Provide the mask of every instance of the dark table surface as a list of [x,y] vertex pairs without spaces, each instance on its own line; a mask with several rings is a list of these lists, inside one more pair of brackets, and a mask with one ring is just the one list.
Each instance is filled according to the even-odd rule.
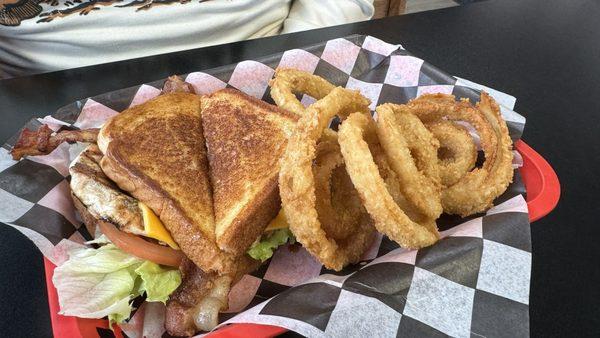
[[[600,336],[600,330],[600,230],[595,213],[599,210],[600,166],[600,1],[533,0],[527,1],[495,0],[455,8],[334,27],[313,31],[231,44],[9,80],[0,81],[0,140],[7,139],[32,116],[43,116],[77,99],[166,77],[171,74],[195,71],[231,63],[354,33],[369,34],[393,43],[401,43],[410,51],[449,72],[517,96],[516,110],[528,118],[523,138],[548,160],[556,170],[562,185],[562,198],[555,211],[532,225],[533,259],[530,305],[531,336]],[[2,336],[50,336],[51,332],[41,254],[23,235],[5,225],[0,225],[0,256],[3,266],[0,276],[0,331]]]

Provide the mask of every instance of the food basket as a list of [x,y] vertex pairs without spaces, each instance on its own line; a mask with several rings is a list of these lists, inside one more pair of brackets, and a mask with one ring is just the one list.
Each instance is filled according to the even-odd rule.
[[[533,222],[543,217],[552,211],[557,204],[560,196],[560,185],[556,174],[547,161],[532,148],[523,141],[519,141],[514,145],[523,158],[523,166],[519,169],[527,191],[527,204],[529,211],[530,222]],[[58,314],[59,310],[57,293],[52,283],[52,277],[55,266],[45,258],[45,273],[47,285],[49,303],[53,332],[55,337],[70,337],[77,338],[106,337],[102,334],[110,334],[111,332],[108,328],[108,322],[104,320],[95,320],[64,316]],[[249,324],[231,324],[211,333],[208,337],[223,338],[262,337],[272,337],[284,333],[286,329],[271,325]],[[124,337],[116,326],[113,334],[117,337]]]

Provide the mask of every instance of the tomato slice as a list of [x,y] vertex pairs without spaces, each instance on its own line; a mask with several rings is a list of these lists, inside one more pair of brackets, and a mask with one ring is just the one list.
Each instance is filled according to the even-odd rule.
[[116,246],[125,252],[142,259],[151,261],[155,263],[169,266],[178,267],[183,259],[184,255],[181,250],[175,250],[169,247],[149,242],[135,235],[118,230],[112,223],[98,220],[98,224],[103,234]]

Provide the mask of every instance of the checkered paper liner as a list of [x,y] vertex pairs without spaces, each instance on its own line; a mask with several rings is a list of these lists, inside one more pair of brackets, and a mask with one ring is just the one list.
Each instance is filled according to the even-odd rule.
[[[339,272],[327,270],[303,249],[291,250],[287,247],[278,248],[271,260],[251,274],[245,276],[231,290],[229,311],[221,316],[222,324],[247,322],[277,325],[310,337],[331,336],[525,336],[529,334],[528,304],[531,263],[530,232],[524,186],[516,171],[514,181],[488,212],[465,219],[444,215],[437,221],[444,238],[434,246],[416,251],[405,250],[385,237],[379,236],[360,262]],[[403,103],[424,93],[442,92],[478,101],[480,89],[485,89],[499,102],[513,140],[520,139],[526,119],[513,111],[514,97],[447,74],[405,50],[402,46],[389,44],[370,36],[353,35],[249,61],[185,75],[185,79],[202,95],[230,86],[271,103],[268,84],[277,67],[292,67],[319,75],[338,85],[359,90],[372,101],[371,109],[384,102]],[[64,251],[74,242],[81,243],[91,237],[74,211],[69,194],[68,164],[84,148],[83,144],[61,145],[49,155],[28,157],[17,162],[12,160],[8,152],[16,138],[16,134],[0,150],[0,221],[17,229],[33,241],[45,256],[58,265],[65,258]],[[25,127],[35,129],[45,122],[54,130],[97,127],[119,112],[158,96],[164,79],[78,101],[59,109],[51,116],[30,121]],[[137,323],[140,309],[123,329],[130,336],[141,336],[143,328]],[[304,95],[301,102],[309,104],[315,100]],[[154,325],[163,325],[158,319]]]

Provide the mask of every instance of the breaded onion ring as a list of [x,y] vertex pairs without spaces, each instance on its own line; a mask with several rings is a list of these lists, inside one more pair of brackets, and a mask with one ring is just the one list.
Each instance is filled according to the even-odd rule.
[[316,157],[313,167],[313,172],[315,180],[316,207],[320,222],[328,237],[338,240],[345,240],[350,233],[347,229],[355,229],[362,223],[368,223],[372,222],[361,201],[346,171],[337,138],[337,132],[326,128],[316,148]]
[[318,100],[324,97],[333,90],[335,86],[321,77],[311,74],[307,72],[294,69],[287,69],[283,68],[276,70],[274,78],[270,82],[271,87],[270,92],[272,98],[279,107],[290,111],[302,116],[305,110],[305,108],[297,98],[295,94],[306,94]]
[[427,127],[439,142],[441,147],[438,150],[438,161],[440,180],[442,185],[447,187],[455,184],[470,171],[474,168],[477,160],[477,148],[471,136],[468,131],[464,126],[447,121],[439,121],[427,125]]
[[420,224],[425,226],[433,232],[436,233],[438,232],[435,219],[426,219],[415,207],[402,193],[400,186],[401,186],[398,176],[391,167],[388,159],[377,137],[376,133],[368,133],[363,135],[368,145],[375,164],[376,164],[380,175],[384,180],[387,190],[401,210],[412,220]]
[[347,171],[358,192],[365,207],[373,219],[376,229],[406,248],[416,249],[431,245],[439,239],[439,234],[432,220],[426,220],[418,223],[409,218],[396,202],[386,187],[386,183],[380,174],[368,144],[365,140],[373,137],[376,132],[375,124],[369,116],[362,114],[352,114],[344,121],[340,127],[338,139],[345,162]]
[[296,131],[289,140],[286,150],[282,158],[279,180],[280,192],[284,211],[291,230],[302,245],[313,255],[329,269],[340,270],[348,264],[358,261],[373,239],[374,229],[370,223],[358,223],[354,229],[346,229],[348,233],[345,239],[341,240],[330,238],[320,222],[317,209],[315,176],[313,172],[313,162],[316,156],[317,143],[332,118],[337,115],[343,118],[352,112],[360,112],[369,115],[369,101],[357,92],[338,87],[334,89],[322,99],[309,106],[304,112],[297,124]]
[[465,174],[457,183],[442,190],[442,205],[446,213],[466,216],[481,212],[491,207],[494,199],[504,192],[512,180],[513,175],[512,160],[512,144],[505,121],[501,117],[499,106],[487,93],[482,92],[480,102],[474,107],[468,100],[454,101],[454,96],[442,94],[426,94],[408,103],[410,110],[426,123],[444,120],[467,122],[473,126],[481,139],[481,146],[484,152],[485,160],[481,168],[476,168]]
[[403,105],[385,104],[377,107],[377,133],[380,142],[388,158],[388,162],[398,177],[402,193],[417,209],[421,214],[430,219],[437,219],[442,212],[437,151],[440,144],[417,117],[407,111]]

